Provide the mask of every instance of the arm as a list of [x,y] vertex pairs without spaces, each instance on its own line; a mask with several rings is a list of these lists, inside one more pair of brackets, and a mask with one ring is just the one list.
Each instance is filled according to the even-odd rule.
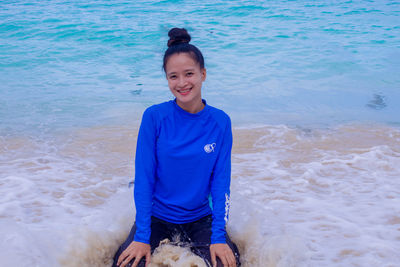
[[211,193],[213,205],[213,215],[211,244],[222,243],[226,243],[225,233],[226,235],[225,226],[228,220],[229,212],[230,189],[231,169],[231,160],[232,138],[232,132],[230,120],[228,116],[228,121],[225,129],[221,147],[214,169],[211,184]]
[[147,109],[144,113],[139,131],[136,150],[135,165],[135,177],[134,196],[136,208],[136,231],[134,239],[131,243],[121,254],[118,259],[117,266],[124,267],[135,257],[132,266],[136,267],[143,255],[146,259],[146,266],[148,266],[150,262],[151,248],[149,244],[150,242],[151,226],[151,214],[153,191],[155,176],[156,161],[155,156],[156,130],[156,125],[151,110]]
[[144,113],[139,131],[137,143],[135,162],[135,176],[134,197],[136,209],[136,225],[137,229],[134,238],[135,241],[149,244],[151,231],[151,215],[153,192],[155,178],[156,162],[156,150],[155,152],[157,131],[156,124],[153,116],[155,115],[148,108]]
[[214,170],[211,186],[211,192],[213,204],[213,213],[212,232],[210,250],[211,258],[213,267],[217,265],[216,260],[217,256],[220,259],[225,267],[232,267],[236,266],[236,260],[231,249],[226,243],[226,232],[225,227],[228,220],[230,203],[230,192],[231,166],[232,133],[230,118],[228,116],[228,122],[225,129],[221,147]]

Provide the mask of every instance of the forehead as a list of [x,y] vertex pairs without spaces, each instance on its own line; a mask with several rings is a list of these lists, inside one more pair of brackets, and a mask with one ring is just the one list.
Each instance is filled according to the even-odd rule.
[[189,53],[176,53],[178,54],[174,54],[169,57],[166,66],[166,73],[182,71],[189,69],[196,69],[196,68],[200,69],[200,65],[193,59]]

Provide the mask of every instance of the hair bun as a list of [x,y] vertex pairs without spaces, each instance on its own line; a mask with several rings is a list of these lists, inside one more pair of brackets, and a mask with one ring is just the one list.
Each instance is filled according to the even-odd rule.
[[167,43],[168,47],[184,43],[189,43],[191,39],[191,38],[186,29],[182,28],[172,28],[168,33],[168,35],[170,38]]

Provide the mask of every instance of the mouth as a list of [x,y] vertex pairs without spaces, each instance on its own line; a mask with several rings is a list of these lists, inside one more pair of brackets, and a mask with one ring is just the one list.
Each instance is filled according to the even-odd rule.
[[185,95],[189,94],[192,89],[193,88],[187,88],[185,89],[177,90],[178,93],[182,95]]

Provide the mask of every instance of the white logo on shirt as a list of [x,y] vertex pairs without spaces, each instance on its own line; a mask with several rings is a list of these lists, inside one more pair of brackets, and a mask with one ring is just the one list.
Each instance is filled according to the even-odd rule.
[[208,153],[214,152],[214,149],[216,145],[216,143],[211,143],[213,144],[206,144],[204,147],[205,152]]
[[225,194],[225,214],[224,219],[227,224],[228,220],[230,206],[230,198],[228,194],[226,192]]

